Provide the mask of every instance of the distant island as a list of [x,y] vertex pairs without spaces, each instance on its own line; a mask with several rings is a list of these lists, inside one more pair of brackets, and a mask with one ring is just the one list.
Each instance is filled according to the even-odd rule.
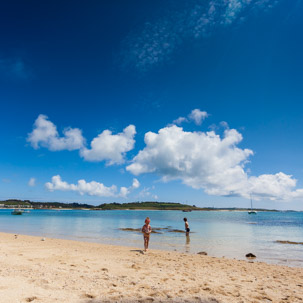
[[98,205],[100,206],[96,207],[102,210],[115,210],[119,209],[123,210],[127,209],[134,210],[185,210],[189,211],[196,210],[201,210],[201,208],[194,206],[183,204],[172,202],[136,202],[124,203],[122,204],[114,202],[115,203],[104,204]]
[[[251,209],[245,208],[238,208],[234,207],[230,208],[200,207],[194,205],[190,205],[172,202],[155,202],[151,201],[139,202],[119,203],[115,202],[111,203],[104,203],[97,206],[92,205],[88,204],[74,203],[50,202],[33,202],[29,200],[25,200],[9,199],[11,200],[0,201],[0,208],[21,208],[44,209],[78,209],[101,210],[171,210],[194,211],[247,211]],[[257,211],[279,211],[272,209],[254,209]]]

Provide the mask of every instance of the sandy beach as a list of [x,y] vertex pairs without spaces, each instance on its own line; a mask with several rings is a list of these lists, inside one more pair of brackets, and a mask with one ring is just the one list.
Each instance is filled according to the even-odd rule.
[[232,260],[207,256],[155,250],[151,249],[147,254],[143,254],[140,247],[134,248],[46,238],[0,233],[0,302],[82,302],[88,303],[111,302],[210,302],[216,303],[265,302],[303,302],[303,268],[293,268],[285,266],[271,265],[259,262]]

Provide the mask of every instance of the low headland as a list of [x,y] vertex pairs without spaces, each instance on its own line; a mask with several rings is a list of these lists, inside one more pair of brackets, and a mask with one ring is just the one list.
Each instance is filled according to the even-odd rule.
[[[240,208],[234,207],[226,208],[204,207],[198,207],[194,205],[183,204],[174,202],[157,202],[151,201],[139,202],[117,203],[118,202],[109,203],[105,203],[98,205],[92,205],[84,203],[78,203],[48,202],[35,202],[28,200],[20,200],[12,199],[10,200],[0,201],[0,208],[22,208],[45,209],[75,209],[104,210],[170,210],[193,211],[249,211],[249,208]],[[279,211],[274,209],[267,209],[255,208],[254,211]]]

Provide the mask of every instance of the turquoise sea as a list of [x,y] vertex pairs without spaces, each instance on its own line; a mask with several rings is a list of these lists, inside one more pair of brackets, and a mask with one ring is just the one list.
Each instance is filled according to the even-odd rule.
[[[145,211],[123,210],[99,211],[73,210],[33,210],[20,216],[11,216],[11,210],[1,209],[0,214],[0,231],[5,232],[56,238],[69,239],[143,248],[142,234],[135,231],[123,231],[122,228],[141,228],[147,215],[151,218],[151,228],[161,228],[158,234],[151,234],[150,249],[174,250],[189,253],[196,253],[200,251],[205,251],[211,256],[244,259],[246,253],[254,253],[257,257],[256,261],[263,261],[270,263],[303,267],[303,245],[286,244],[276,243],[277,239],[298,242],[303,242],[303,212],[260,212],[256,215],[250,215],[246,212],[213,211],[207,212],[198,211],[185,213],[181,211]],[[175,232],[171,230],[184,230],[184,224],[183,219],[186,215],[188,219],[191,231],[189,238],[183,233]]]

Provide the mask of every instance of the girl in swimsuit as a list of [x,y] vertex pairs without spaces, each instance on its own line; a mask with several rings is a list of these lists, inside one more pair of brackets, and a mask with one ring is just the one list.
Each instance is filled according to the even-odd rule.
[[149,226],[150,222],[150,220],[148,216],[145,220],[145,225],[143,225],[142,230],[144,241],[144,245],[145,253],[148,249],[150,234],[152,230],[150,224]]

